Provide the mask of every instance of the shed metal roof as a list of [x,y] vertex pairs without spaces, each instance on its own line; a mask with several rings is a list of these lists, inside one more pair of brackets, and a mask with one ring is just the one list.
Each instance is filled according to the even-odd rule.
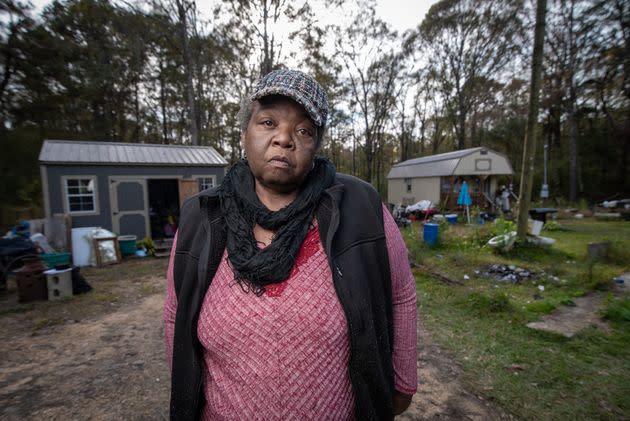
[[388,179],[407,178],[432,177],[448,176],[452,175],[455,171],[462,158],[483,150],[489,151],[501,157],[506,158],[501,154],[484,147],[471,148],[407,160],[393,166],[387,176]]
[[39,155],[39,161],[44,164],[81,164],[104,165],[145,165],[168,166],[222,166],[227,165],[227,161],[212,147],[206,146],[192,146],[126,143],[106,142],[58,140],[45,140]]

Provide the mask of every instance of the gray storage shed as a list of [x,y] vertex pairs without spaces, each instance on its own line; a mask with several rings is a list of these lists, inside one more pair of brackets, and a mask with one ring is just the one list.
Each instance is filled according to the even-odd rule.
[[94,226],[105,228],[121,235],[136,235],[139,240],[147,236],[156,239],[172,236],[173,229],[177,226],[181,204],[186,198],[199,191],[222,182],[227,164],[226,160],[212,147],[58,140],[45,140],[39,156],[43,195],[46,218],[62,212],[71,215],[73,228]]
[[388,202],[394,204],[410,205],[421,200],[429,200],[446,208],[455,208],[456,202],[462,181],[466,181],[468,185],[473,204],[483,207],[492,206],[494,193],[498,186],[498,178],[503,177],[510,183],[514,171],[506,156],[485,147],[478,147],[468,149],[411,159],[397,164],[392,167],[388,175]]

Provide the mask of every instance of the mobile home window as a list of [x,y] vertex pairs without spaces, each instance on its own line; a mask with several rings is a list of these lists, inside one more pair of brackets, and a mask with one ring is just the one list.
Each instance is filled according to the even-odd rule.
[[95,183],[95,177],[87,177],[85,178],[67,178],[65,181],[65,189],[67,204],[67,208],[70,213],[92,212],[96,211]]
[[213,177],[208,177],[206,178],[200,178],[199,181],[199,187],[200,191],[202,191],[206,189],[211,188],[215,186],[215,178]]
[[450,179],[447,177],[441,177],[441,192],[450,192],[451,190],[451,186]]
[[406,191],[407,193],[411,193],[412,191],[412,185],[411,178],[405,178],[404,181],[406,185]]

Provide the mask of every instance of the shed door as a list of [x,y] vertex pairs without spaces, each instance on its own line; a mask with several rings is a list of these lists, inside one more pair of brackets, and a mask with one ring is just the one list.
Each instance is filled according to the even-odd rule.
[[179,179],[179,194],[180,210],[183,205],[184,201],[188,198],[199,192],[199,185],[198,180],[194,179]]
[[149,235],[149,220],[148,199],[147,184],[146,179],[142,179],[127,177],[110,177],[110,194],[112,225],[113,231],[121,235],[136,235],[139,240]]

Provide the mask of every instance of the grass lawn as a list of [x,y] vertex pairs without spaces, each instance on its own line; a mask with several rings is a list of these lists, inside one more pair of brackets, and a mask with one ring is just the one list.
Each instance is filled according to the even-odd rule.
[[[490,237],[509,227],[502,223],[477,226],[440,225],[440,243],[432,248],[425,247],[421,239],[421,225],[414,225],[402,230],[411,255],[423,269],[415,269],[420,312],[435,340],[451,352],[463,367],[465,380],[476,393],[495,402],[520,419],[542,420],[591,419],[630,419],[630,298],[612,295],[613,278],[630,270],[630,222],[583,220],[562,220],[550,225],[555,231],[543,231],[543,235],[556,239],[556,244],[550,249],[518,244],[509,254],[498,254],[484,245]],[[608,316],[608,332],[592,327],[570,338],[527,328],[525,324],[594,290],[606,296],[603,314]],[[537,273],[536,279],[517,283],[498,281],[483,274],[485,268],[494,263],[512,265]],[[587,256],[587,245],[590,241],[611,241],[611,251],[606,261],[594,261]],[[461,282],[461,284],[443,283],[425,269]]]

